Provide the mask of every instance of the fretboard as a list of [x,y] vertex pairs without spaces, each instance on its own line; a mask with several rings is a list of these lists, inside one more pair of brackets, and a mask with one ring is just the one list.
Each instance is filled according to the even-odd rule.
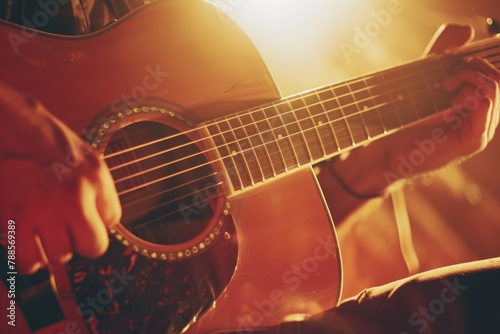
[[211,137],[229,176],[234,190],[240,190],[267,180],[297,168],[316,163],[373,140],[385,136],[444,110],[450,106],[450,95],[441,85],[442,81],[465,56],[480,55],[500,69],[500,46],[497,37],[477,42],[452,54],[442,55],[433,55],[423,59],[361,77],[287,97],[280,100],[216,119],[203,124]]

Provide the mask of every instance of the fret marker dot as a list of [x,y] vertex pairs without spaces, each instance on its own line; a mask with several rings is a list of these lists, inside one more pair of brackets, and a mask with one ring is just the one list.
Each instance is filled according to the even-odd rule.
[[363,108],[364,110],[368,110],[368,106],[366,105],[364,105]]
[[318,121],[317,126],[319,126],[323,125],[323,122],[322,121]]
[[235,156],[237,155],[237,152],[236,151],[232,151],[232,155]]
[[397,95],[399,96],[397,97],[399,101],[402,101],[403,100],[403,96],[400,94],[401,95]]
[[278,136],[278,139],[282,139],[283,137],[282,133],[281,135],[280,133]]

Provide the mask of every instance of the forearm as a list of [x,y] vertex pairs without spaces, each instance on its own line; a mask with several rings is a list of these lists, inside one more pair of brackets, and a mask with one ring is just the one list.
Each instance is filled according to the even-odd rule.
[[373,199],[382,198],[388,185],[383,178],[385,157],[375,156],[376,150],[365,148],[354,149],[344,160],[337,156],[331,160],[320,165],[320,171],[318,178],[321,185],[335,223],[339,224],[360,208],[368,203]]

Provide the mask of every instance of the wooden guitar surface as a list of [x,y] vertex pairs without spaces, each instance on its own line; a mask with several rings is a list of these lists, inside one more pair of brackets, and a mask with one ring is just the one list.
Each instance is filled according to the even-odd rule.
[[[248,332],[321,311],[335,305],[340,298],[341,272],[337,240],[331,218],[311,167],[301,168],[243,190],[236,190],[229,185],[229,171],[217,159],[217,153],[212,151],[198,158],[214,176],[191,186],[195,191],[185,191],[183,201],[174,204],[180,208],[186,202],[200,214],[193,222],[173,209],[169,213],[179,218],[173,222],[160,220],[161,228],[153,227],[134,234],[128,233],[125,227],[111,233],[110,249],[101,259],[89,260],[76,256],[66,268],[52,268],[58,300],[64,320],[35,329],[24,324],[21,309],[17,309],[17,325],[14,329],[2,321],[1,332],[68,333],[72,332],[121,333],[211,333],[230,331]],[[199,123],[280,98],[280,94],[256,49],[238,26],[213,6],[199,0],[176,0],[154,3],[138,10],[100,32],[81,37],[64,37],[28,30],[0,21],[0,80],[37,99],[52,113],[91,143],[105,155],[110,155],[130,140],[154,140],[188,131],[179,147],[193,143],[187,147],[194,154],[208,152],[214,144],[203,129],[192,131]],[[126,180],[136,187],[151,180],[136,173],[153,167],[142,164],[124,174],[118,173],[120,161],[109,159],[108,166],[118,168],[113,173],[123,206],[134,208],[140,197],[149,197],[140,192],[134,199],[127,197]],[[143,208],[124,210],[124,224],[132,229],[145,222],[136,216]],[[165,190],[176,189],[200,177],[193,173],[173,184],[162,184]],[[203,201],[203,208],[191,198],[210,192],[200,190],[206,183],[215,195]],[[188,151],[156,161],[159,165],[173,163]],[[184,170],[182,166],[162,171],[165,179]],[[146,216],[160,215],[164,212],[151,209]],[[18,305],[25,296],[18,293]],[[156,208],[158,203],[148,203],[148,207]],[[161,201],[169,200],[167,195],[162,196]],[[159,233],[163,228],[167,235]]]

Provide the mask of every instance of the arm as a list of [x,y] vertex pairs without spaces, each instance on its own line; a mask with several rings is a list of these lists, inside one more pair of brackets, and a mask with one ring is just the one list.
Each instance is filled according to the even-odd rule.
[[[0,126],[0,185],[0,232],[6,232],[8,219],[16,218],[16,237],[24,246],[17,251],[17,262],[20,272],[31,273],[44,264],[36,239],[40,240],[49,261],[60,263],[68,262],[74,252],[91,257],[99,256],[107,249],[108,240],[106,228],[119,220],[122,213],[112,179],[105,164],[79,137],[36,102],[23,96],[4,85],[0,85],[0,115],[5,120]],[[482,60],[475,59],[464,66],[460,71],[450,76],[444,85],[456,94],[454,103],[461,104],[481,82],[478,78],[485,78],[492,86],[484,87],[487,97],[472,114],[458,129],[447,128],[449,139],[423,164],[419,166],[417,172],[424,172],[448,163],[458,157],[472,154],[482,149],[492,137],[498,122],[499,107],[493,103],[498,96],[498,72]],[[411,153],[415,148],[414,138],[424,138],[438,125],[444,123],[439,116],[426,123],[353,151],[345,161],[335,161],[333,166],[345,183],[361,194],[379,194],[389,185],[383,172],[397,170],[398,156]],[[332,186],[325,190],[340,204],[333,213],[335,220],[339,222],[367,202],[350,194],[337,182],[332,182]],[[449,36],[455,36],[453,40],[459,45],[470,37],[471,29],[462,27],[447,28],[435,42],[436,51],[452,47],[446,44]],[[60,163],[64,173],[57,173],[53,163]],[[69,155],[72,159],[70,164],[64,165]]]
[[[340,222],[368,201],[351,193],[375,196],[382,193],[397,180],[433,170],[465,158],[482,151],[493,137],[498,124],[500,109],[498,104],[500,75],[497,69],[483,59],[475,58],[466,61],[442,83],[445,89],[453,93],[452,105],[449,109],[418,125],[404,130],[360,148],[353,150],[345,160],[335,159],[319,176],[320,181],[324,186],[325,196],[337,203],[332,213],[336,222]],[[435,53],[463,45],[471,39],[473,32],[470,26],[448,25],[437,31],[426,53]],[[421,150],[417,142],[434,141],[433,152],[426,155],[422,163],[412,165],[411,173],[401,172],[401,157],[407,160],[414,151]],[[329,174],[329,167],[343,181],[344,186]],[[434,140],[433,133],[437,128],[442,133],[438,141]],[[470,105],[474,105],[473,110],[459,111],[465,109]]]
[[105,164],[91,148],[87,145],[71,130],[47,111],[43,106],[34,100],[23,96],[6,85],[0,84],[0,115],[3,121],[0,125],[0,224],[2,234],[6,232],[9,218],[16,222],[16,264],[20,273],[32,273],[45,264],[36,239],[41,242],[48,260],[54,263],[63,263],[68,262],[74,251],[89,257],[99,256],[106,250],[108,242],[106,227],[118,222],[121,215],[121,210],[112,179]]

